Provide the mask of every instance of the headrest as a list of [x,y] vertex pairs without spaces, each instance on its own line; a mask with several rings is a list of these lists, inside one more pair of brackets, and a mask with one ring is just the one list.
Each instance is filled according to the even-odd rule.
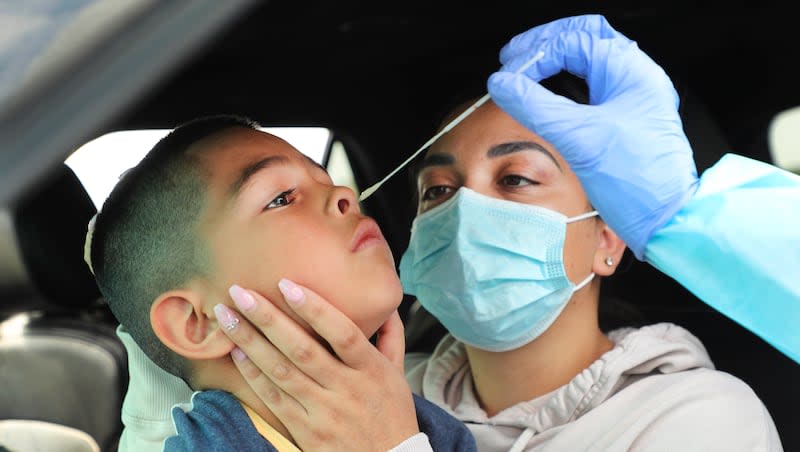
[[[97,210],[77,177],[68,166],[62,164],[53,171],[45,181],[19,200],[14,206],[0,210],[0,257],[6,260],[0,264],[0,293],[35,293],[44,298],[45,304],[72,308],[94,304],[100,296],[95,281],[83,259],[83,249],[87,224]],[[6,301],[9,297],[4,297],[2,309],[8,308]]]

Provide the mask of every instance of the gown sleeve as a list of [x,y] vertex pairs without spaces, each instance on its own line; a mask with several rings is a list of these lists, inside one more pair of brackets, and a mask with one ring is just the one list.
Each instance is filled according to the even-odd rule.
[[800,362],[800,176],[765,163],[728,153],[721,160],[702,175],[699,188],[693,198],[663,227],[652,236],[645,249],[645,260],[680,283],[704,302],[762,338],[796,362]]

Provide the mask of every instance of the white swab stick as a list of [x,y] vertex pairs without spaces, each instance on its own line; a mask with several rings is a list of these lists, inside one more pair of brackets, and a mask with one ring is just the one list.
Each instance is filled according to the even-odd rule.
[[[376,191],[389,179],[403,168],[415,158],[420,153],[431,145],[443,135],[452,129],[478,108],[490,99],[490,95],[487,93],[469,107],[463,112],[450,122],[431,138],[428,140],[396,168],[381,180],[364,190],[359,197],[359,202],[364,201]],[[536,54],[522,66],[514,72],[520,74],[545,55],[541,51]]]

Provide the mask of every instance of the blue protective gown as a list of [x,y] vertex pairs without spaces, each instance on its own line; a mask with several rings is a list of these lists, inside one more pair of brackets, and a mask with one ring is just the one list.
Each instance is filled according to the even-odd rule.
[[795,361],[800,363],[800,176],[764,163],[729,153],[701,176],[699,188],[691,200],[663,227],[652,236],[646,246],[645,259],[661,271],[672,277],[703,301],[759,336]]

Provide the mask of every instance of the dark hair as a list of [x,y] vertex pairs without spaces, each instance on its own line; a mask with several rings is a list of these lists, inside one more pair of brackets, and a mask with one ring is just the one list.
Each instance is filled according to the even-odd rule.
[[207,247],[198,237],[197,223],[205,206],[206,196],[206,170],[199,161],[198,156],[188,152],[192,145],[216,133],[235,127],[255,129],[259,125],[246,117],[219,115],[200,118],[180,125],[158,142],[142,161],[123,176],[106,201],[98,214],[91,243],[91,261],[98,285],[112,312],[150,359],[163,369],[188,381],[188,370],[185,360],[166,347],[156,336],[151,327],[149,314],[152,303],[161,293],[180,287],[192,278],[210,271],[210,257]]
[[[448,97],[432,117],[431,128],[429,135],[435,135],[445,124],[445,120],[454,118],[457,112],[463,111],[486,93],[486,86],[484,82],[479,85],[473,83],[461,87]],[[542,86],[554,93],[565,97],[577,103],[588,104],[589,100],[588,88],[584,80],[568,72],[562,71],[540,82]],[[417,157],[409,166],[407,173],[409,182],[414,194],[412,198],[413,206],[417,205],[419,195],[416,188],[416,183],[421,164],[424,159]],[[423,157],[428,152],[422,152]]]
[[[473,83],[461,87],[449,96],[439,107],[432,117],[431,127],[435,134],[444,124],[445,119],[454,115],[454,111],[460,107],[465,108],[469,105],[470,101],[476,101],[486,93],[486,83],[478,85]],[[540,84],[555,94],[560,95],[580,104],[589,104],[588,88],[584,80],[568,72],[563,71],[541,81]]]

